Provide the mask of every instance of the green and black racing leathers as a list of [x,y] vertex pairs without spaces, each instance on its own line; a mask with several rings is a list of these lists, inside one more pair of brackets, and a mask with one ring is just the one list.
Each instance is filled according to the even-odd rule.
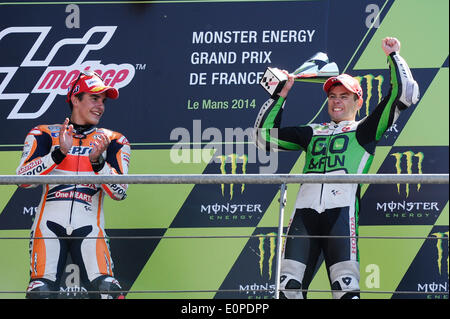
[[[360,198],[360,184],[301,184],[297,197],[294,211],[290,222],[281,265],[281,297],[294,298],[304,298],[315,269],[320,253],[324,255],[334,298],[359,298],[359,262],[357,237],[358,231],[358,218]],[[262,106],[255,122],[255,141],[258,147],[267,151],[304,151],[306,156],[303,173],[336,174],[358,174],[367,173],[374,157],[376,145],[386,131],[397,119],[400,112],[418,100],[418,88],[404,59],[394,51],[387,58],[390,71],[390,90],[370,115],[359,121],[342,121],[291,127],[281,127],[282,112],[286,102],[285,98],[269,99]],[[289,235],[329,236],[325,238],[288,237]]]

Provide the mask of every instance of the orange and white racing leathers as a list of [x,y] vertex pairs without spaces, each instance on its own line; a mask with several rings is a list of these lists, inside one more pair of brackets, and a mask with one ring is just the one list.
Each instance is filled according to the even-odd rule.
[[[70,253],[73,261],[80,267],[80,272],[83,280],[88,279],[90,283],[99,276],[113,276],[113,266],[108,243],[105,239],[103,202],[106,194],[114,200],[122,200],[126,198],[127,185],[117,184],[89,184],[73,185],[47,184],[43,186],[43,191],[32,228],[30,246],[31,270],[31,287],[34,279],[46,279],[58,285],[62,275],[68,253]],[[101,128],[74,125],[73,144],[66,156],[59,150],[59,133],[61,125],[41,125],[32,129],[26,137],[21,161],[17,171],[17,175],[44,175],[48,174],[63,175],[108,175],[127,174],[130,157],[130,145],[127,139],[120,133]],[[93,143],[100,133],[104,133],[110,138],[111,142],[102,156],[103,161],[98,164],[91,164],[89,156]],[[38,185],[19,185],[26,188],[36,187]],[[69,239],[72,237],[83,237],[83,239]]]

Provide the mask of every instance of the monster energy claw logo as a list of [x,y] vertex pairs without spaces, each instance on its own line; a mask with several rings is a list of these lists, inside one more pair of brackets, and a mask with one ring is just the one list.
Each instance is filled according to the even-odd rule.
[[[442,261],[444,253],[443,244],[444,241],[443,238],[446,237],[448,238],[449,233],[448,231],[446,232],[440,232],[432,233],[431,235],[437,238],[438,238],[437,241],[436,245],[437,249],[437,263],[440,276],[442,273]],[[447,254],[447,276],[449,273],[449,259]],[[447,252],[448,250],[448,240],[446,240],[447,244]]]
[[[265,260],[266,258],[266,254],[268,255],[267,260],[267,269],[270,280],[272,276],[272,269],[273,261],[275,256],[276,244],[276,233],[272,232],[267,234],[260,234],[258,247],[259,253],[259,265],[260,275],[263,276]],[[268,251],[267,253],[266,243],[268,239]]]
[[370,115],[369,114],[369,107],[372,96],[373,88],[373,84],[374,80],[377,81],[377,87],[378,99],[377,103],[372,105],[376,105],[380,103],[382,96],[382,92],[381,90],[384,79],[385,78],[381,75],[375,76],[371,74],[368,74],[361,77],[362,76],[355,76],[355,77],[362,85],[362,80],[365,79],[366,85],[367,98],[365,100],[365,109],[366,113],[364,116]]
[[[417,170],[418,174],[422,174],[422,165],[424,157],[423,152],[419,152],[415,153],[412,151],[406,151],[401,153],[399,152],[391,154],[395,159],[395,166],[397,174],[402,174],[402,158],[406,158],[406,174],[412,174],[413,172],[413,158],[417,158],[416,165],[417,163]],[[406,197],[410,196],[409,195],[409,184],[406,184]],[[400,195],[400,184],[397,184],[397,190]],[[417,191],[420,191],[421,184],[417,184]]]
[[[247,163],[248,161],[248,156],[245,154],[239,156],[236,154],[231,154],[229,155],[221,155],[216,157],[220,160],[220,170],[223,175],[227,174],[227,160],[229,160],[231,167],[231,174],[237,174],[237,170],[238,166],[237,160],[242,160],[241,173],[246,174]],[[230,184],[229,195],[231,200],[234,194],[234,184]],[[221,190],[222,196],[225,196],[225,184],[221,184]],[[241,195],[245,189],[245,184],[241,184]]]

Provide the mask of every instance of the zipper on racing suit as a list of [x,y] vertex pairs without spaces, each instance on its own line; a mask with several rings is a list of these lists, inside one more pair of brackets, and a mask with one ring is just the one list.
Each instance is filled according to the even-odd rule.
[[[336,129],[337,127],[338,129],[338,124],[334,124],[332,128],[332,130],[329,124],[329,129],[333,132],[329,135],[328,136],[326,142],[326,151],[325,158],[326,158],[324,166],[323,173],[326,174],[327,170],[327,165],[328,161],[329,151],[330,140],[333,135],[334,137],[334,133]],[[324,184],[321,184],[320,201],[320,206],[322,205],[323,201],[323,194]]]
[[[70,212],[69,217],[69,222],[67,226],[66,227],[66,231],[67,235],[71,235],[74,229],[73,228],[71,225],[72,216],[73,212],[73,208],[76,195],[77,187],[76,183],[75,185],[74,183],[74,187],[72,199]],[[76,175],[78,175],[79,169],[80,156],[80,152],[78,152],[77,157],[77,164]],[[79,147],[81,147],[82,143],[82,139],[86,137],[84,134],[80,134],[84,136],[82,137],[80,137],[79,140]]]

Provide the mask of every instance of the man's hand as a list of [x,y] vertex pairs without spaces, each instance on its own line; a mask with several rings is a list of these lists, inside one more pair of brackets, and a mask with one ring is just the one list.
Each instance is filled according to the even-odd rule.
[[391,37],[387,37],[382,40],[382,48],[385,53],[387,56],[393,52],[395,52],[399,53],[400,49],[400,42],[397,38]]
[[69,120],[70,119],[66,118],[60,129],[59,135],[59,139],[60,149],[63,154],[66,155],[72,146],[73,140],[72,131],[73,133],[73,126],[72,124],[68,125],[69,124]]
[[99,161],[99,158],[104,151],[106,150],[109,145],[111,141],[109,137],[102,133],[98,135],[98,139],[96,139],[94,143],[91,151],[89,155],[89,160],[90,158],[91,163],[95,163]]
[[283,88],[280,92],[279,95],[283,97],[284,98],[286,98],[288,94],[294,83],[294,75],[290,74],[285,70],[280,70],[288,76],[288,79],[285,84]]

